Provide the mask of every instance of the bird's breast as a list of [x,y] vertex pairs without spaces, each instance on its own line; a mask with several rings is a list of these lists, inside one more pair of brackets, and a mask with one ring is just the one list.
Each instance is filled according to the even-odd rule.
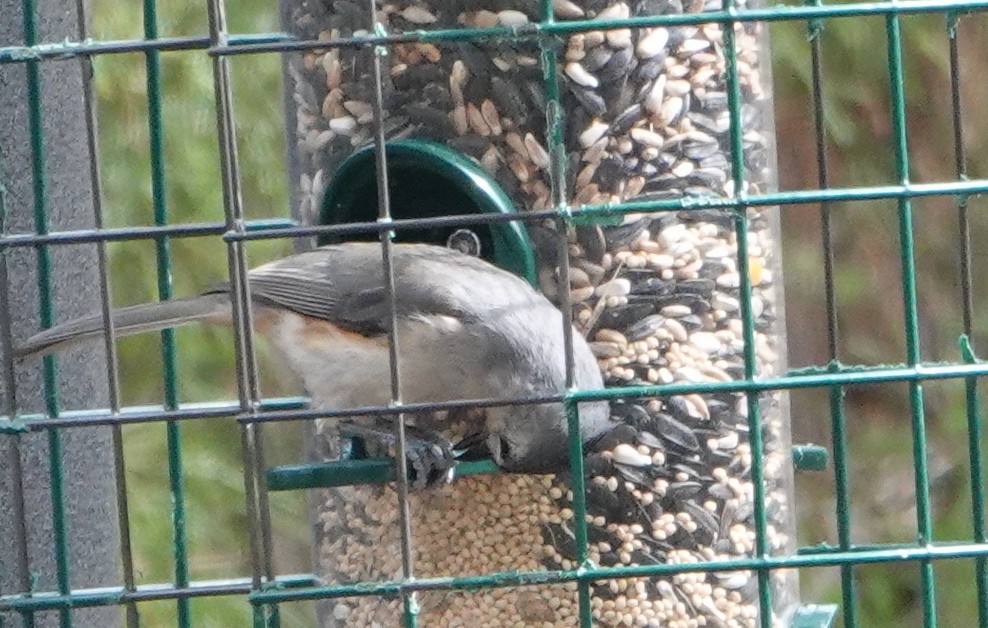
[[[367,336],[344,328],[331,322],[282,310],[264,331],[303,383],[316,407],[338,410],[367,406],[387,405],[391,399],[389,341],[386,335]],[[423,403],[505,396],[503,382],[486,368],[482,359],[484,351],[478,335],[457,319],[447,316],[414,316],[399,320],[397,331],[402,398],[404,403]]]

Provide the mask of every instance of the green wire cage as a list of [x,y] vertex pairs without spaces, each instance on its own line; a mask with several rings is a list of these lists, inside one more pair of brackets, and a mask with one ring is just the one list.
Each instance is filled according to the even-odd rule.
[[[988,370],[980,360],[978,247],[986,223],[977,211],[988,182],[979,158],[988,152],[978,114],[988,103],[980,73],[988,40],[985,0],[766,5],[730,0],[375,2],[204,3],[191,7],[48,6],[29,0],[0,2],[0,197],[0,324],[4,401],[0,425],[0,625],[665,626],[988,625],[988,572],[979,380]],[[585,454],[571,438],[569,471],[548,477],[499,475],[488,462],[461,463],[451,485],[412,495],[395,486],[394,461],[355,456],[347,441],[315,435],[309,426],[321,416],[277,376],[246,323],[229,338],[172,331],[35,360],[14,360],[13,346],[42,327],[130,300],[167,299],[221,277],[238,278],[259,259],[327,242],[390,237],[469,248],[537,285],[592,342],[607,388],[565,392],[571,433],[578,433],[578,401],[608,399],[620,428]],[[484,403],[467,400],[427,411],[480,411]],[[136,203],[146,215],[125,215],[125,203]],[[196,137],[206,157],[189,158]],[[782,305],[782,259],[788,300]]]

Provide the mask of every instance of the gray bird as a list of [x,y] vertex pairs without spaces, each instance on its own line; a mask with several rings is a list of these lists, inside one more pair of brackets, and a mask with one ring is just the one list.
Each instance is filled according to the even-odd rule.
[[[565,387],[563,318],[549,301],[520,278],[482,260],[446,248],[419,244],[394,244],[393,249],[399,366],[405,404],[471,399],[526,399],[561,393]],[[256,330],[271,340],[303,382],[316,409],[337,410],[387,405],[391,399],[389,362],[388,307],[380,244],[349,243],[323,247],[265,264],[248,272]],[[456,447],[431,430],[413,428],[409,461],[420,487],[447,476],[457,457],[470,459],[488,455],[505,471],[527,473],[557,472],[567,466],[567,422],[561,403],[490,407]],[[197,321],[230,325],[232,319],[229,286],[221,286],[198,296],[113,310],[115,333],[125,335],[162,329]],[[30,338],[15,351],[18,356],[48,353],[69,344],[103,335],[103,317],[96,315],[57,325]],[[603,387],[598,365],[582,335],[573,331],[574,383],[580,390]],[[612,426],[607,402],[579,403],[582,442],[589,443]],[[365,417],[334,424],[345,432],[393,445],[393,428],[386,419]]]

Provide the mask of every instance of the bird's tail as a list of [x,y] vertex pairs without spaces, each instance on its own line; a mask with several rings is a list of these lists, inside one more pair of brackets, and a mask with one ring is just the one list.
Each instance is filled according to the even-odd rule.
[[[231,316],[230,300],[227,294],[209,294],[200,296],[131,306],[113,310],[112,314],[115,336],[121,336],[175,327],[188,323],[210,319],[216,321],[229,320]],[[36,334],[14,349],[15,357],[25,357],[37,354],[43,355],[73,344],[100,337],[103,333],[104,323],[102,315],[94,315],[60,324]]]

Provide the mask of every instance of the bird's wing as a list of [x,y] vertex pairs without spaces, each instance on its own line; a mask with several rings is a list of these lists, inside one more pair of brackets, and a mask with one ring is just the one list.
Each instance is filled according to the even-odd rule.
[[[380,247],[373,243],[351,243],[344,245],[323,247],[264,265],[249,272],[248,277],[252,298],[259,303],[281,307],[300,314],[328,321],[343,328],[369,336],[387,333],[389,312]],[[398,316],[423,315],[463,316],[464,310],[456,304],[456,299],[444,285],[450,281],[449,275],[435,277],[432,272],[419,272],[418,267],[424,254],[431,261],[436,255],[445,260],[445,253],[410,245],[394,245],[394,259],[396,282],[395,310]]]

